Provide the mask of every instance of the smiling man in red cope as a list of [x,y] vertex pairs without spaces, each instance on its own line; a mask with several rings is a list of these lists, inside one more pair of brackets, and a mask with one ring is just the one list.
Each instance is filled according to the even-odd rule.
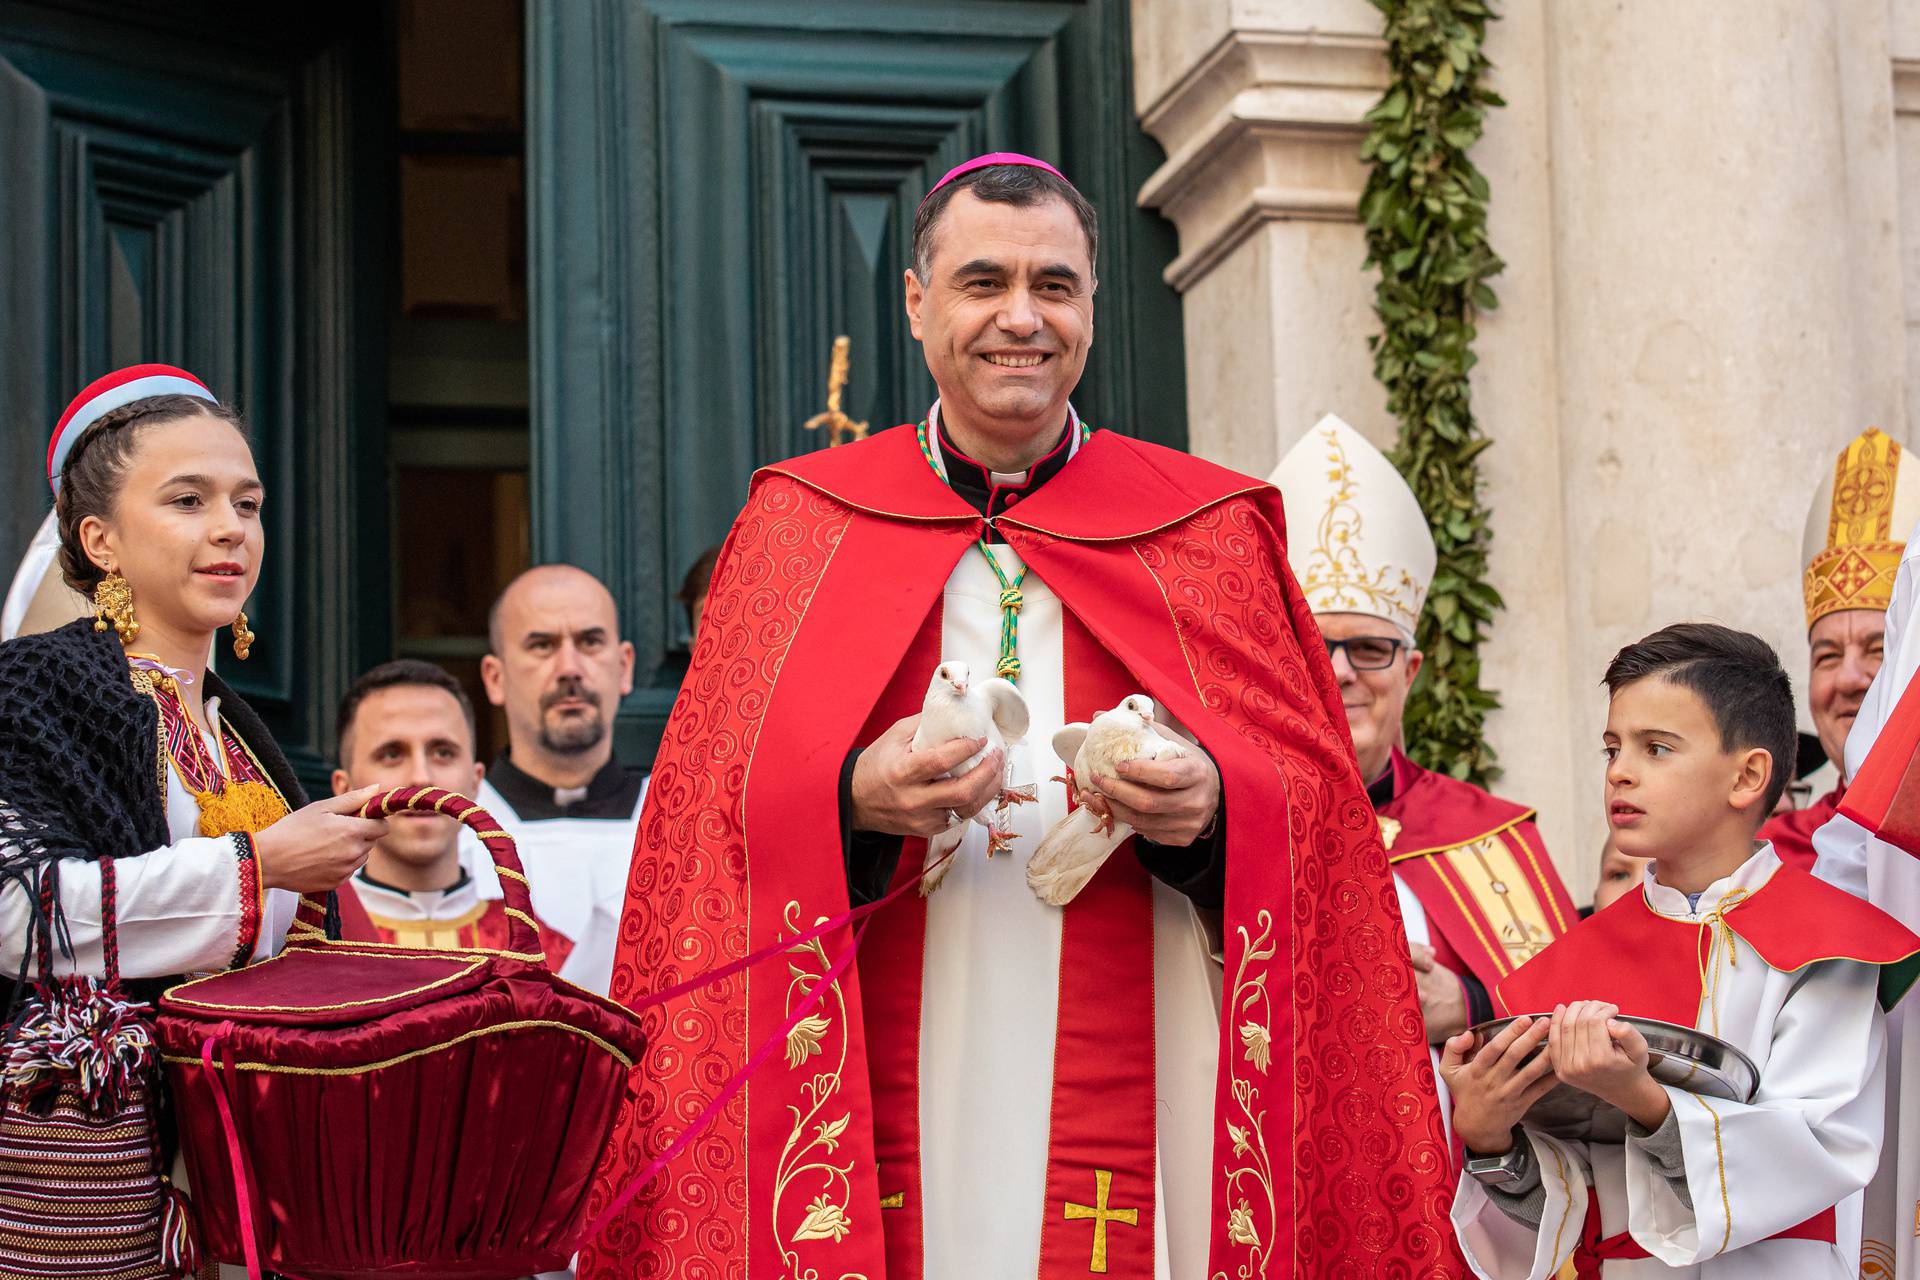
[[[1215,1274],[1462,1275],[1445,1223],[1450,1182],[1411,970],[1391,907],[1392,880],[1352,757],[1327,656],[1286,565],[1279,495],[1256,480],[1084,423],[1069,403],[1093,338],[1095,212],[1058,172],[1028,157],[996,155],[960,166],[920,207],[904,302],[941,397],[920,422],[761,470],[719,560],[691,668],[664,736],[636,847],[612,994],[632,1001],[907,885],[873,917],[858,959],[735,1098],[581,1259],[582,1275],[847,1276],[942,1280],[991,1276],[1181,1278]],[[696,1119],[757,1046],[776,1038],[850,944],[845,929],[672,1004],[654,1021],[641,1083],[601,1174],[600,1205]],[[1098,784],[1137,834],[1064,909],[1040,903],[1025,883],[1025,860],[1069,804],[1051,734],[1141,691],[1202,748],[1174,762],[1131,763]],[[1016,681],[1033,715],[1026,741],[950,780],[980,741],[909,750],[931,672],[944,659]],[[926,899],[913,892],[927,837],[997,799],[1003,763],[1037,802],[1011,806],[1012,848],[991,856],[985,829],[970,824],[942,886]]]

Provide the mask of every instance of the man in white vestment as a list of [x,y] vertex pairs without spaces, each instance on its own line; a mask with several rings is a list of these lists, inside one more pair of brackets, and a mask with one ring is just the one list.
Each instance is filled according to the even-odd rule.
[[[533,567],[511,582],[493,606],[482,673],[489,701],[505,710],[510,742],[490,766],[477,798],[516,840],[538,915],[576,942],[561,975],[597,992],[607,992],[635,829],[646,786],[646,772],[622,766],[613,753],[612,723],[620,698],[632,689],[634,647],[620,637],[616,605],[603,583],[575,566],[557,564]],[[471,870],[486,896],[498,895],[497,878],[474,842],[464,842]]]

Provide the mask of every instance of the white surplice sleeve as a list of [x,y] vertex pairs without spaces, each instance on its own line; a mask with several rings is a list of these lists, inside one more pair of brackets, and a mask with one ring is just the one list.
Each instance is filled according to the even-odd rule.
[[1878,968],[1850,961],[1818,961],[1802,972],[1776,1018],[1770,1054],[1754,1101],[1742,1104],[1666,1088],[1679,1125],[1691,1206],[1685,1205],[1637,1144],[1627,1143],[1628,1228],[1651,1256],[1673,1266],[1691,1265],[1773,1236],[1833,1206],[1865,1186],[1877,1167],[1884,1125],[1885,1026],[1877,1001]]
[[[233,961],[242,921],[242,882],[234,842],[229,838],[195,836],[140,855],[116,858],[116,914],[121,973],[126,978],[147,978],[223,969]],[[58,865],[58,896],[75,956],[71,963],[55,952],[55,972],[103,973],[100,864],[84,859],[62,859]],[[0,888],[0,974],[19,973],[32,912],[27,891],[15,881]],[[262,945],[270,945],[272,931],[263,920],[260,931]],[[284,937],[285,923],[275,922]]]
[[1452,1220],[1463,1251],[1476,1276],[1484,1280],[1550,1280],[1571,1257],[1581,1238],[1588,1211],[1592,1173],[1587,1144],[1548,1137],[1529,1129],[1524,1131],[1532,1146],[1532,1156],[1539,1171],[1545,1200],[1538,1229],[1512,1219],[1496,1205],[1479,1182],[1462,1172],[1453,1205]]

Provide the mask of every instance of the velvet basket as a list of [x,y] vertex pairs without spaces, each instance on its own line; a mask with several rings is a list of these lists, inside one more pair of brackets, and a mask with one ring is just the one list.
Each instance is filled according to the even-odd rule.
[[369,816],[424,807],[457,816],[480,834],[499,867],[513,929],[508,951],[433,951],[327,940],[317,926],[317,904],[305,901],[283,954],[260,964],[175,986],[161,998],[158,1026],[206,1257],[317,1280],[369,1277],[517,1277],[563,1268],[580,1242],[589,1187],[644,1043],[636,1015],[554,976],[544,965],[522,870],[510,839],[470,800],[435,788],[404,788],[374,798]]

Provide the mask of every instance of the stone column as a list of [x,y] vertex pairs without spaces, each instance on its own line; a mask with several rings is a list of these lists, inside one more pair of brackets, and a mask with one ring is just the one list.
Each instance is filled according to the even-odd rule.
[[[1396,437],[1366,341],[1378,329],[1356,205],[1367,175],[1358,157],[1363,117],[1387,81],[1377,11],[1363,0],[1249,3],[1135,0],[1136,91],[1144,124],[1170,155],[1139,197],[1167,214],[1179,229],[1182,250],[1167,277],[1185,295],[1190,441],[1195,452],[1262,477],[1323,412],[1337,412],[1384,449]],[[1553,377],[1551,259],[1541,0],[1514,0],[1491,48],[1513,108],[1497,114],[1476,157],[1494,185],[1491,234],[1512,265],[1495,284],[1506,303],[1484,321],[1474,388],[1481,419],[1500,443],[1481,457],[1497,525],[1491,575],[1512,603],[1487,651],[1487,670],[1510,707],[1491,719],[1489,735],[1507,770],[1499,790],[1539,809],[1545,838],[1564,868],[1572,848],[1571,750],[1566,730],[1566,616],[1561,590],[1560,485]]]
[[1365,0],[1265,0],[1134,0],[1136,98],[1144,125],[1170,157],[1140,192],[1141,203],[1163,211],[1179,229],[1181,249],[1166,278],[1184,294],[1191,446],[1195,452],[1253,474],[1267,475],[1287,446],[1326,412],[1337,412],[1377,442],[1389,441],[1393,430],[1363,337],[1371,321],[1371,286],[1361,268],[1366,248],[1354,211],[1366,175],[1357,155],[1363,113],[1378,99],[1385,81],[1376,13]]

